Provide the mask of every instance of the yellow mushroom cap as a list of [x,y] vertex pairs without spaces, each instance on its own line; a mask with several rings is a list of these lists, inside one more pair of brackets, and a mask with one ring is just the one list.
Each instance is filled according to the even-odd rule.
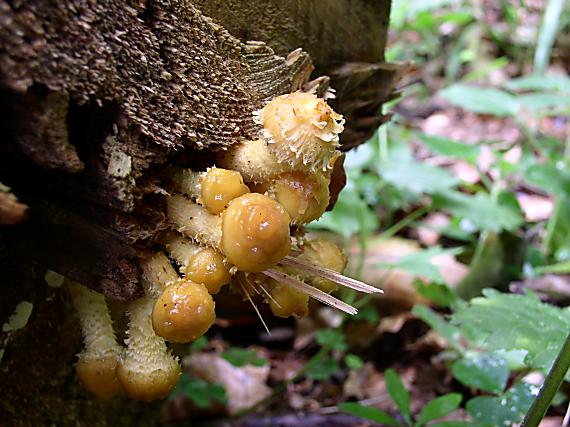
[[321,174],[309,174],[299,171],[282,173],[272,185],[269,192],[287,211],[291,216],[293,223],[300,224],[304,224],[314,220],[320,218],[325,211],[329,203],[329,180]]
[[284,284],[272,280],[269,285],[269,293],[271,297],[269,300],[269,305],[272,312],[275,316],[285,318],[292,316],[299,318],[306,316],[309,312],[309,296],[305,293]]
[[80,355],[78,362],[75,365],[75,370],[78,378],[85,389],[92,393],[100,400],[108,400],[115,396],[121,389],[121,385],[116,375],[116,370],[118,362],[118,358],[116,353],[112,352],[110,354],[97,357]]
[[233,200],[223,214],[222,221],[222,234],[221,247],[229,262],[239,270],[247,272],[260,272],[275,265],[290,252],[290,236],[289,232],[290,216],[284,208],[270,197],[256,193],[249,193]]
[[212,248],[203,248],[189,258],[187,265],[184,270],[185,276],[193,282],[203,284],[207,289],[210,294],[217,294],[220,290],[222,286],[228,284],[231,277],[228,268],[225,266],[223,257],[219,252]]
[[228,205],[231,200],[244,194],[249,193],[249,188],[245,185],[241,174],[236,171],[219,168],[209,168],[201,180],[201,194],[200,201],[210,213],[216,214],[222,212]]
[[201,336],[211,327],[215,320],[215,304],[206,287],[202,284],[195,283],[187,279],[182,279],[179,281],[166,287],[155,303],[152,313],[152,320],[154,332],[168,341],[182,343],[194,341]]
[[303,167],[313,171],[331,169],[331,159],[335,156],[339,141],[339,135],[343,130],[344,119],[341,115],[333,111],[331,107],[322,99],[311,93],[295,92],[294,93],[278,96],[271,101],[262,109],[255,114],[259,122],[264,128],[264,137],[269,141],[269,148],[275,155],[279,161],[288,163],[294,167]]

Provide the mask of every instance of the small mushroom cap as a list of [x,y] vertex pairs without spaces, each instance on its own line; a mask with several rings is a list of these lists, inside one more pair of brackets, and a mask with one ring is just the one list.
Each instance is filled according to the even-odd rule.
[[228,268],[225,266],[223,257],[219,252],[212,248],[204,248],[200,250],[189,259],[187,266],[184,270],[185,276],[193,282],[203,284],[207,289],[210,294],[216,294],[220,291],[221,287],[229,283],[231,277]]
[[200,337],[211,327],[215,320],[215,304],[206,287],[202,284],[195,283],[187,279],[183,279],[166,287],[155,303],[152,313],[152,322],[155,333],[170,342],[184,343],[193,341]]
[[343,130],[344,119],[341,115],[333,111],[331,107],[322,99],[311,93],[295,92],[276,97],[257,113],[259,123],[264,127],[264,136],[269,142],[269,148],[281,162],[285,162],[296,168],[301,167],[314,172],[331,168],[331,161],[337,153],[337,148],[339,144],[339,135]]
[[201,181],[201,194],[200,201],[210,213],[217,214],[223,211],[228,205],[231,200],[244,194],[249,193],[249,188],[245,185],[242,177],[240,173],[236,171],[219,168],[210,168],[203,177]]
[[[315,265],[333,270],[339,273],[343,273],[347,263],[347,260],[342,249],[333,242],[323,239],[316,239],[307,242],[302,246],[303,252],[299,258]],[[330,293],[338,289],[338,284],[323,278],[314,276],[311,280],[311,284],[316,287],[325,292]]]
[[119,364],[117,367],[117,376],[127,395],[132,399],[145,401],[149,401],[166,398],[177,384],[180,374],[180,366],[174,359],[170,359],[168,366],[150,371],[129,369],[128,364]]
[[303,292],[281,283],[272,280],[269,286],[269,294],[272,296],[269,299],[269,305],[272,312],[276,317],[286,318],[292,316],[299,318],[306,316],[309,312],[309,296]]
[[223,214],[222,223],[222,249],[229,262],[239,270],[247,272],[260,272],[275,265],[290,252],[290,216],[282,206],[270,197],[256,193],[249,193],[233,200]]
[[86,357],[82,353],[75,365],[76,374],[83,387],[96,396],[100,400],[109,400],[117,394],[121,389],[121,385],[116,375],[116,370],[118,362],[118,358],[116,354],[109,354],[108,356],[94,357]]
[[300,224],[304,224],[314,220],[320,218],[329,204],[329,180],[321,174],[309,174],[299,171],[282,173],[273,184],[269,192],[287,211],[290,215],[293,223]]

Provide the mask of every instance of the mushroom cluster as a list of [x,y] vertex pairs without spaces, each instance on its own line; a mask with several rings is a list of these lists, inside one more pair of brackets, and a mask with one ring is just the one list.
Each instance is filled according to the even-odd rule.
[[[85,333],[86,350],[79,358],[77,373],[85,360],[95,360],[105,385],[92,385],[88,379],[81,379],[87,389],[102,398],[121,388],[133,399],[150,400],[165,397],[176,383],[180,372],[178,363],[167,350],[166,342],[185,343],[194,341],[209,329],[216,319],[214,297],[225,285],[250,302],[265,326],[254,300],[267,303],[271,312],[278,317],[302,317],[309,313],[309,297],[354,315],[357,309],[330,295],[341,285],[369,294],[380,290],[342,275],[347,261],[338,245],[325,240],[305,238],[303,225],[320,217],[329,204],[329,188],[333,166],[340,155],[338,147],[344,121],[325,101],[310,93],[296,92],[276,97],[253,117],[263,127],[258,139],[238,144],[217,154],[213,166],[204,171],[176,168],[169,169],[165,177],[167,213],[170,228],[156,239],[160,250],[141,262],[144,297],[130,303],[126,346],[123,350],[116,344],[109,316],[101,314],[106,324],[104,344],[111,348],[93,354],[89,333]],[[106,313],[103,300],[98,310]]]

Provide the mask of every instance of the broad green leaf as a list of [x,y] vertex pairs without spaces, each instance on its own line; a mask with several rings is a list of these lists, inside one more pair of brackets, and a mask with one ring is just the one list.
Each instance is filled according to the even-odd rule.
[[503,395],[496,397],[476,397],[467,402],[466,408],[469,414],[483,427],[512,426],[521,422],[525,413],[538,393],[538,387],[524,383],[518,383],[512,387]]
[[521,107],[531,112],[537,112],[550,109],[565,109],[570,108],[570,101],[569,96],[545,93],[531,93],[533,94],[518,95],[517,100]]
[[537,267],[534,269],[535,273],[540,274],[570,274],[570,261],[565,261],[560,263],[542,266]]
[[209,408],[215,400],[225,404],[227,400],[225,389],[220,384],[211,384],[200,379],[190,377],[183,373],[172,395],[175,396],[180,392],[189,398],[200,408]]
[[388,369],[385,373],[385,379],[386,387],[388,391],[394,402],[402,414],[405,420],[409,423],[411,423],[410,403],[410,396],[408,392],[404,387],[398,374],[392,369]]
[[259,366],[263,366],[267,364],[267,360],[264,358],[259,356],[254,350],[234,347],[233,347],[221,353],[221,357],[228,361],[233,365],[237,367],[241,367],[246,365]]
[[361,404],[353,402],[346,402],[338,405],[338,409],[342,412],[346,413],[381,424],[391,426],[399,426],[399,423],[395,419],[385,412],[379,409],[373,407],[361,405]]
[[502,117],[516,115],[519,110],[520,106],[515,97],[507,92],[498,89],[490,88],[485,88],[458,83],[440,91],[439,95],[454,105],[476,113],[487,114]]
[[433,196],[433,204],[435,208],[445,210],[458,217],[467,219],[475,225],[479,230],[486,231],[498,232],[504,229],[511,231],[515,230],[524,223],[520,210],[506,204],[501,204],[486,193],[478,193],[472,196],[457,192],[448,192],[439,194]]
[[325,380],[329,378],[341,369],[341,367],[337,361],[333,358],[329,356],[325,356],[312,360],[312,363],[309,363],[306,367],[306,374],[310,379],[321,381]]
[[192,352],[198,352],[208,347],[208,340],[206,336],[202,336],[197,339],[191,344],[190,348]]
[[353,354],[349,354],[345,356],[345,363],[349,369],[359,369],[363,367],[364,363],[362,359],[358,356]]
[[459,183],[458,179],[445,169],[414,161],[407,162],[388,162],[381,164],[380,173],[383,179],[397,188],[401,190],[409,191],[416,194],[425,193],[431,194],[436,192],[445,191],[454,187]]
[[523,295],[505,294],[488,289],[483,292],[485,296],[472,299],[468,304],[459,308],[451,319],[462,328],[468,326],[477,329],[484,337],[485,346],[490,350],[524,350],[528,352],[525,362],[528,367],[545,371],[549,369],[557,355],[570,328],[570,310],[556,307],[543,303],[534,295]]
[[368,234],[377,229],[379,225],[378,218],[372,210],[359,196],[355,191],[351,191],[348,188],[341,192],[333,210],[324,214],[319,220],[310,224],[310,228],[317,229],[325,229],[339,234],[347,238],[359,233]]
[[461,159],[472,162],[476,160],[480,152],[480,147],[477,145],[471,145],[454,141],[447,138],[436,136],[432,136],[421,133],[418,136],[427,147],[432,151],[438,154],[449,157]]
[[416,422],[416,427],[422,426],[428,422],[445,416],[457,409],[461,403],[462,397],[459,393],[451,393],[439,397],[427,403],[422,409]]
[[412,310],[412,313],[424,321],[436,332],[445,339],[446,339],[450,346],[451,346],[458,350],[462,350],[462,347],[460,343],[461,332],[459,328],[449,323],[439,314],[427,306],[421,305],[415,305]]
[[506,360],[501,356],[491,353],[484,353],[470,357],[465,357],[456,361],[452,366],[452,372],[454,377],[466,386],[473,387],[480,390],[497,393],[503,391],[508,379],[509,373],[509,369]]
[[347,347],[344,336],[340,330],[336,329],[319,329],[315,334],[315,338],[318,343],[323,347],[330,349],[334,349],[342,351],[345,351]]
[[510,90],[525,90],[548,91],[555,91],[570,94],[570,78],[564,75],[548,76],[531,75],[508,81],[505,85],[506,88]]
[[540,188],[549,193],[555,195],[563,195],[570,196],[570,175],[566,170],[562,170],[548,164],[536,164],[527,168],[524,174],[525,181]]
[[454,307],[461,302],[455,292],[450,287],[444,284],[436,283],[431,283],[427,284],[417,279],[414,283],[415,288],[419,294],[427,298],[441,307]]
[[432,259],[437,256],[444,254],[454,255],[461,251],[457,249],[442,249],[439,245],[431,248],[419,251],[406,255],[395,261],[389,262],[383,262],[376,265],[386,268],[397,268],[402,269],[419,277],[422,277],[434,282],[444,283],[444,279],[440,272],[438,267],[433,264]]

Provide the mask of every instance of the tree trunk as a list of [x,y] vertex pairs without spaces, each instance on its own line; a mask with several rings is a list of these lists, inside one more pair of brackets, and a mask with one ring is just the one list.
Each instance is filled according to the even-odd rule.
[[48,269],[78,281],[117,301],[129,301],[141,295],[137,259],[149,251],[156,233],[165,227],[164,203],[158,177],[167,165],[182,163],[200,168],[208,165],[210,152],[255,137],[260,131],[251,114],[276,95],[313,87],[322,95],[331,87],[337,90],[334,107],[348,119],[341,141],[345,150],[366,140],[385,118],[379,113],[380,105],[389,98],[402,68],[383,62],[390,0],[283,0],[277,1],[245,0],[164,0],[98,1],[0,0],[0,130],[0,182],[10,187],[12,194],[0,185],[0,322],[5,325],[0,336],[0,383],[4,392],[0,404],[2,425],[129,425],[154,422],[152,417],[140,415],[156,407],[120,400],[104,405],[95,402],[77,386],[71,367],[81,346],[78,327],[62,288],[48,287],[43,276],[56,277]]

